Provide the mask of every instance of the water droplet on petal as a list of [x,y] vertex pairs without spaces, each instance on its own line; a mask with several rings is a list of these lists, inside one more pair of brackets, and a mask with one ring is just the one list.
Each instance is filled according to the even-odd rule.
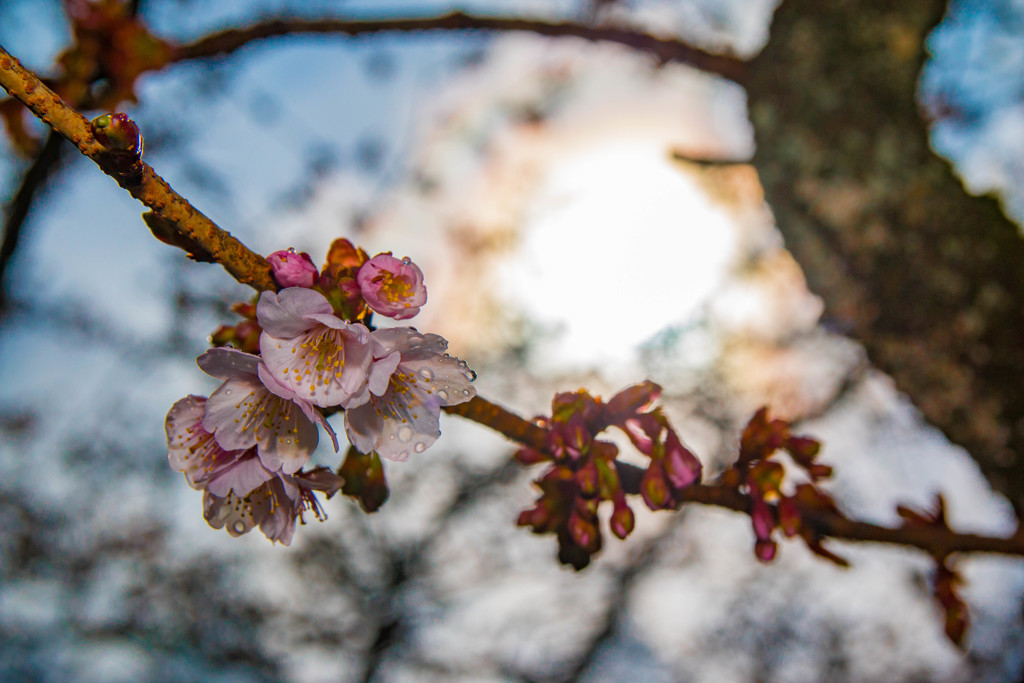
[[466,368],[463,373],[467,380],[471,382],[477,378],[477,373],[470,369]]
[[398,437],[400,441],[405,442],[410,441],[413,435],[413,429],[407,425],[401,427],[398,432]]
[[469,390],[465,389],[463,390],[462,391],[462,395],[465,396],[469,396],[470,394]]
[[414,451],[417,453],[421,453],[426,450],[427,446],[426,444],[422,442],[417,442],[414,447]]
[[437,397],[443,401],[447,401],[449,399],[449,395],[447,391],[442,389],[437,392]]
[[401,259],[401,262],[405,265],[410,265],[412,262],[410,257],[406,256]]
[[422,368],[418,373],[421,378],[425,381],[430,381],[434,376],[432,371],[428,368]]
[[396,454],[396,459],[400,461],[408,460],[409,455],[409,450],[403,450]]

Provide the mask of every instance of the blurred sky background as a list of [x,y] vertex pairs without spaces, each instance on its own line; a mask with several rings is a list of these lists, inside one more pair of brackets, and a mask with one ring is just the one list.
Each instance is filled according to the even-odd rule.
[[[780,681],[1018,681],[1024,662],[1024,563],[984,556],[963,561],[973,626],[964,653],[948,643],[928,588],[929,561],[916,551],[834,543],[853,568],[838,569],[789,542],[769,567],[754,561],[749,519],[692,505],[679,514],[638,512],[637,531],[625,542],[614,542],[580,575],[558,565],[554,540],[514,527],[517,512],[532,503],[531,473],[510,463],[512,445],[475,424],[442,417],[443,438],[419,458],[386,467],[393,493],[382,511],[369,517],[342,496],[326,503],[329,521],[299,527],[291,548],[273,546],[257,532],[236,540],[205,525],[200,495],[167,466],[162,419],[175,399],[216,387],[193,362],[231,303],[251,295],[217,267],[196,263],[153,239],[139,219],[142,207],[86,160],[70,154],[33,209],[9,279],[14,310],[0,321],[0,680],[7,681]],[[603,396],[648,377],[659,383],[676,428],[713,474],[731,461],[742,425],[762,403],[825,442],[822,459],[837,470],[829,488],[847,514],[894,525],[896,503],[926,506],[942,491],[954,529],[1009,534],[1014,518],[968,456],[928,425],[853,343],[820,323],[822,307],[782,244],[751,168],[707,169],[671,156],[744,158],[755,145],[740,87],[682,66],[659,65],[622,47],[532,36],[436,33],[362,38],[290,37],[252,45],[227,58],[176,65],[142,78],[138,104],[125,108],[146,136],[146,161],[196,206],[259,253],[294,246],[320,262],[334,237],[414,259],[425,272],[430,300],[415,325],[450,339],[452,351],[479,372],[479,393],[524,415],[545,413],[554,392],[586,387]],[[975,192],[999,191],[1011,217],[1024,216],[1024,5],[1011,0],[958,1],[928,43],[934,56],[922,79],[924,98],[942,98],[950,113],[933,128],[933,141]],[[176,41],[279,14],[385,16],[435,13],[453,6],[429,1],[144,0],[141,14],[155,33]],[[767,0],[625,0],[605,16],[749,56],[766,40],[773,3]],[[30,67],[46,74],[70,35],[57,0],[0,0],[0,43]],[[587,19],[591,4],[572,0],[478,0],[459,7],[499,15]],[[0,137],[0,198],[9,199],[25,165]],[[337,466],[338,456],[321,444],[317,461]]]

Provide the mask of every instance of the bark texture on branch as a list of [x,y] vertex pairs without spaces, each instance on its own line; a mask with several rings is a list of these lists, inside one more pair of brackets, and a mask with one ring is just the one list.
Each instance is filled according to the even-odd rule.
[[813,290],[824,298],[831,322],[864,344],[872,361],[891,375],[932,424],[971,452],[995,488],[1008,495],[1020,513],[1024,506],[1024,240],[993,199],[968,196],[948,163],[933,154],[917,99],[918,80],[925,57],[924,39],[943,17],[944,0],[788,0],[777,10],[767,48],[751,63],[746,80],[757,144],[754,162],[787,245],[801,265]]
[[205,216],[174,190],[145,163],[138,162],[139,173],[126,175],[120,158],[96,139],[89,121],[44,84],[0,45],[0,86],[30,109],[32,113],[73,144],[134,197],[178,230],[183,243],[200,246],[219,263],[238,281],[259,290],[278,289],[267,262]]

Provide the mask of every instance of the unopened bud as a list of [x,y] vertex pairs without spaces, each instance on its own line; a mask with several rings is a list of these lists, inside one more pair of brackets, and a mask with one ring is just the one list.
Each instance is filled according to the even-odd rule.
[[93,134],[99,143],[109,150],[117,150],[130,152],[141,157],[143,150],[143,139],[138,127],[126,114],[120,113],[102,115],[92,120],[91,125]]
[[620,539],[624,539],[633,531],[635,524],[635,516],[633,512],[626,502],[624,496],[615,500],[615,506],[609,524],[613,534]]
[[775,517],[771,508],[756,492],[752,492],[751,499],[751,516],[753,528],[755,535],[758,539],[763,540],[770,538],[771,532],[775,525]]
[[755,544],[755,555],[760,562],[765,563],[769,563],[775,558],[777,550],[777,546],[775,542],[770,540],[757,540]]
[[650,381],[646,381],[640,384],[631,386],[624,389],[611,398],[605,407],[605,419],[608,424],[620,425],[628,418],[634,416],[645,408],[649,406],[660,397],[662,390],[660,386]]
[[593,497],[598,493],[599,485],[599,473],[596,465],[593,459],[588,459],[585,463],[575,474],[576,481],[582,495],[586,497]]
[[308,253],[303,252],[297,253],[292,249],[275,251],[266,257],[271,266],[273,277],[281,287],[312,287],[318,279],[319,274]]
[[517,461],[524,465],[532,465],[552,459],[546,452],[527,447],[523,447],[515,452],[514,457]]
[[669,481],[677,491],[682,490],[700,480],[702,465],[695,455],[682,444],[674,430],[668,429],[665,445],[664,467]]
[[663,509],[671,506],[673,501],[667,480],[660,462],[653,460],[641,479],[640,488],[641,496],[648,507],[653,510]]
[[568,523],[568,528],[570,535],[575,543],[581,547],[591,552],[595,552],[600,545],[597,526],[593,521],[584,518],[574,511],[570,517]]
[[780,525],[784,533],[788,537],[792,537],[799,533],[801,526],[801,517],[799,509],[793,499],[789,497],[782,497],[777,504],[777,509]]

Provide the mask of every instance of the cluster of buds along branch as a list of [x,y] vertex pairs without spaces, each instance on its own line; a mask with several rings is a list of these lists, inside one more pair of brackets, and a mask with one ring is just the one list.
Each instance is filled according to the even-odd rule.
[[[720,483],[735,489],[749,498],[751,519],[755,536],[755,555],[763,562],[773,561],[778,547],[772,536],[775,529],[781,529],[786,537],[800,536],[811,551],[842,566],[847,566],[847,561],[823,547],[821,537],[812,525],[805,522],[807,512],[821,511],[838,512],[832,497],[816,485],[820,480],[831,476],[832,468],[815,461],[821,444],[813,438],[792,434],[790,422],[779,419],[769,419],[767,408],[761,408],[749,421],[741,437],[739,457],[732,467],[721,475]],[[786,451],[808,481],[793,485],[788,491],[790,471],[777,459],[779,451]]]
[[[944,614],[944,629],[948,638],[956,644],[962,644],[968,630],[969,616],[967,606],[959,593],[959,588],[964,582],[952,559],[946,553],[934,553],[933,558],[936,564],[936,568],[932,578],[932,592]],[[944,499],[941,495],[936,495],[934,509],[930,511],[913,510],[905,506],[897,506],[897,513],[903,520],[903,527],[928,527],[949,530]]]
[[633,531],[635,520],[619,476],[616,444],[594,438],[608,427],[617,427],[627,434],[639,451],[651,459],[641,481],[642,500],[653,510],[678,507],[678,494],[700,480],[701,463],[681,442],[661,410],[650,406],[660,396],[661,388],[650,381],[624,389],[606,403],[583,390],[555,395],[551,417],[538,417],[536,422],[547,429],[548,438],[544,450],[525,447],[516,452],[516,458],[523,464],[551,463],[535,484],[542,492],[534,506],[521,513],[517,524],[531,527],[535,533],[554,533],[559,541],[559,560],[578,569],[584,568],[603,545],[598,515],[600,504],[606,500],[613,505],[608,527],[617,538],[624,539]]
[[[234,309],[245,319],[233,327],[221,326],[211,338],[216,347],[198,358],[201,369],[224,382],[210,397],[188,396],[174,404],[166,419],[170,464],[184,473],[189,484],[204,491],[204,514],[210,524],[238,536],[257,525],[269,539],[287,544],[304,510],[323,516],[313,493],[320,490],[330,496],[339,490],[358,499],[365,510],[376,510],[388,496],[380,457],[401,461],[428,448],[439,436],[439,410],[472,399],[475,373],[462,361],[445,353],[447,342],[439,336],[403,326],[374,329],[373,313],[401,320],[414,316],[427,299],[421,270],[408,259],[398,259],[387,253],[371,257],[345,239],[333,243],[323,269],[317,270],[309,256],[291,250],[274,252],[268,259],[281,291],[264,291],[254,304],[239,304]],[[337,451],[339,442],[325,415],[343,410],[345,431],[351,446],[340,475],[322,467],[302,471],[318,441],[318,426],[327,431]]]

